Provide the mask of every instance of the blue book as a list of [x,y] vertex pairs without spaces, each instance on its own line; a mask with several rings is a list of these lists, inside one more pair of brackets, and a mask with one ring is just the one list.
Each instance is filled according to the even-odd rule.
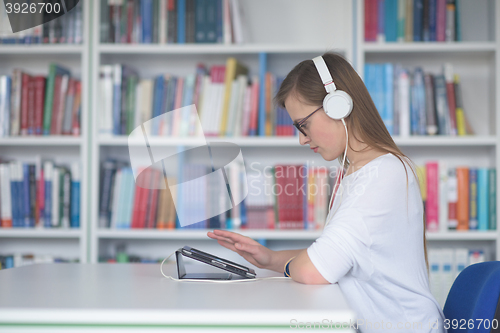
[[206,34],[207,36],[207,12],[208,0],[196,0],[195,7],[195,43],[206,43],[207,39]]
[[80,174],[78,165],[76,164],[72,164],[71,173],[71,184],[70,207],[70,228],[80,228]]
[[398,0],[385,0],[385,11],[384,26],[385,38],[386,42],[397,42],[398,20]]
[[423,1],[425,0],[414,0],[413,5],[413,37],[414,41],[422,41],[423,23]]
[[469,230],[478,230],[478,212],[477,208],[478,198],[478,169],[470,167],[469,170]]
[[259,55],[259,98],[258,121],[258,136],[265,136],[265,131],[266,109],[266,92],[265,88],[267,65],[267,53],[261,52]]
[[127,194],[128,194],[125,199],[126,200],[125,204],[125,208],[126,212],[122,227],[125,228],[130,228],[133,211],[133,205],[135,193],[135,183],[133,175],[133,170],[129,167],[122,169],[122,175],[125,179],[125,186]]
[[17,209],[19,201],[17,193],[18,193],[17,179],[16,164],[11,163],[10,166],[10,175],[11,179],[10,183],[11,187],[11,194],[12,216],[12,226],[14,227],[18,227],[19,225],[18,211]]
[[14,268],[14,260],[12,254],[11,256],[7,256],[5,259],[5,269],[12,268]]
[[142,42],[147,44],[152,43],[152,38],[153,6],[153,0],[141,0],[141,11],[142,21],[141,19],[142,27]]
[[[51,165],[48,167],[44,167],[45,188],[45,192],[44,194],[45,198],[44,203],[44,227],[49,228],[51,227],[52,211],[52,175],[53,169],[52,171],[53,166]],[[44,165],[47,166],[47,164]]]
[[204,0],[205,4],[206,15],[205,20],[206,33],[205,38],[206,38],[205,42],[209,43],[213,43],[217,42],[217,0]]
[[462,4],[460,4],[462,0],[459,0],[455,1],[455,40],[458,41],[462,41],[461,22],[460,18],[461,12],[461,8],[460,10],[461,5]]
[[489,191],[488,172],[488,168],[478,168],[477,173],[477,210],[478,230],[488,230],[489,220],[489,197],[488,199]]
[[394,113],[394,67],[392,63],[385,63],[384,66],[385,71],[384,88],[384,93],[385,101],[384,106],[385,106],[383,114],[383,120],[386,127],[390,134],[393,135]]
[[223,5],[222,0],[215,0],[216,12],[216,43],[223,43]]
[[429,40],[432,41],[437,41],[437,35],[436,31],[437,21],[437,0],[429,0]]
[[496,170],[495,168],[491,168],[488,173],[489,189],[489,197],[488,195],[489,201],[489,229],[492,230],[496,230],[497,226],[496,219],[497,215],[496,206]]
[[371,76],[373,90],[374,92],[374,102],[377,109],[382,119],[384,119],[385,102],[384,91],[385,84],[384,65],[382,64],[372,64],[371,72],[370,76]]
[[178,34],[177,39],[177,43],[182,44],[186,43],[186,0],[177,0],[177,30]]
[[29,165],[27,164],[23,164],[22,167],[23,174],[22,187],[23,194],[22,198],[23,206],[23,227],[31,227],[31,211],[30,198],[29,175]]

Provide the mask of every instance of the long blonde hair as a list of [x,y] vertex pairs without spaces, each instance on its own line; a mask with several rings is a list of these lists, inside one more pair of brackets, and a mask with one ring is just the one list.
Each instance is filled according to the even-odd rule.
[[[333,78],[337,89],[345,91],[353,98],[353,109],[349,116],[344,119],[347,127],[354,138],[370,147],[386,153],[391,153],[399,159],[405,168],[407,190],[408,188],[408,173],[404,160],[408,163],[417,181],[416,165],[398,148],[386,127],[365,85],[357,73],[347,61],[340,55],[328,52],[322,55]],[[303,103],[317,106],[322,105],[326,92],[319,75],[312,60],[304,60],[293,68],[283,81],[275,98],[275,102],[282,107],[285,107],[285,101],[289,95],[293,93],[297,95]],[[425,213],[423,223],[423,242],[426,266],[429,273],[427,250]],[[343,152],[338,159],[341,165],[344,156]],[[349,161],[345,162],[344,168],[349,168]]]

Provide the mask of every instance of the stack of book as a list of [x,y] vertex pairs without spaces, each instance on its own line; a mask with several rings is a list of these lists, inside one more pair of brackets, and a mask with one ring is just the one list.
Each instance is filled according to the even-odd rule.
[[364,29],[366,42],[437,42],[462,41],[460,11],[463,1],[459,0],[365,0],[365,9],[364,14],[365,24]]
[[81,81],[71,77],[70,69],[51,63],[48,76],[33,76],[19,69],[14,69],[12,76],[0,76],[0,137],[38,135],[68,135],[79,136],[81,127]]
[[14,254],[4,255],[0,255],[0,270],[2,269],[15,268],[33,264],[46,263],[78,263],[80,259],[67,259],[50,255],[26,254],[16,253]]
[[[214,65],[208,71],[202,63],[198,65],[194,74],[184,77],[167,74],[158,76],[154,79],[139,79],[137,71],[126,65],[119,64],[101,66],[99,83],[100,87],[99,104],[103,108],[100,112],[100,134],[105,135],[128,135],[134,129],[147,121],[167,112],[192,104],[196,106],[203,131],[205,136],[289,136],[297,133],[287,112],[283,108],[275,106],[272,99],[282,81],[264,69],[259,76],[248,76],[248,68],[230,56],[225,65]],[[163,123],[147,132],[152,135],[178,137],[192,136],[197,127],[192,124],[197,120],[192,117],[188,119],[173,119],[173,123]]]
[[473,135],[474,133],[464,112],[461,94],[459,74],[454,74],[452,65],[448,63],[443,64],[443,74],[436,74],[424,73],[423,69],[418,67],[412,72],[398,64],[394,65],[390,63],[373,63],[365,65],[365,84],[390,134],[405,137],[412,135],[447,135],[456,136]]
[[428,249],[429,275],[430,290],[433,295],[440,305],[444,307],[448,294],[456,278],[460,273],[464,269],[468,266],[477,263],[486,261],[485,260],[484,250],[470,249],[459,247],[461,248],[432,248]]
[[154,43],[160,44],[175,43],[181,44],[188,43],[241,43],[248,42],[248,34],[245,26],[241,0],[114,0],[100,2],[100,43],[143,43],[147,44]]
[[0,164],[0,228],[79,228],[80,224],[80,172],[78,163],[73,163],[70,168],[62,166],[56,166],[50,161],[43,162],[38,158],[36,164],[24,163],[17,161]]
[[[0,44],[80,44],[84,41],[82,36],[83,24],[82,12],[83,1],[81,1],[73,8],[65,14],[62,6],[59,1],[51,2],[40,2],[36,3],[32,1],[29,9],[19,6],[17,10],[15,4],[19,5],[21,2],[14,2],[6,3],[0,7]],[[13,34],[7,11],[8,10],[15,13],[30,11],[28,15],[20,15],[22,20],[28,20],[29,22],[22,22],[20,26],[26,26],[38,23],[36,26]],[[42,24],[44,22],[48,23]]]
[[419,176],[421,193],[424,204],[427,230],[445,232],[449,230],[456,230],[460,231],[473,230],[485,231],[490,230],[496,230],[497,213],[496,208],[496,169],[461,166],[456,168],[447,166],[445,161],[431,161],[422,166],[417,166],[417,172]]

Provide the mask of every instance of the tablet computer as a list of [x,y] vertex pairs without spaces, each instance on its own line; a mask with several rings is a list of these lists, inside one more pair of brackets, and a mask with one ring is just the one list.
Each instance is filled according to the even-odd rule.
[[244,278],[251,279],[256,277],[256,274],[254,270],[245,266],[233,262],[199,250],[188,246],[184,246],[176,251],[177,264],[179,279],[185,278],[212,279],[231,279],[230,274],[224,274],[215,276],[214,274],[202,273],[196,274],[186,274],[180,255],[199,261],[237,275]]

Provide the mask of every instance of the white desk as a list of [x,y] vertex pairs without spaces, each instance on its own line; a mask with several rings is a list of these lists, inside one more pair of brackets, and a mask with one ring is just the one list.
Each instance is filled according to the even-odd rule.
[[[290,280],[269,280],[221,284],[205,282],[180,282],[167,279],[161,275],[158,264],[39,264],[0,271],[0,331],[29,332],[33,330],[49,332],[117,331],[140,332],[170,328],[184,332],[193,332],[207,329],[214,331],[253,331],[257,329],[261,332],[279,329],[298,329],[297,324],[321,323],[327,327],[338,323],[354,321],[355,315],[350,309],[337,285],[303,285]],[[164,273],[177,277],[175,264],[165,264]],[[280,275],[271,271],[256,270],[259,277]]]

